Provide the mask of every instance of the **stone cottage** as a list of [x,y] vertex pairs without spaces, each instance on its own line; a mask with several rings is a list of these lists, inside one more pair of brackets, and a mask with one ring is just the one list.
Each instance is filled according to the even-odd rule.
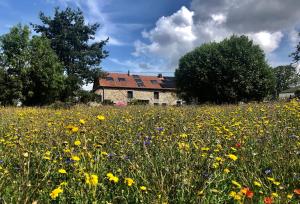
[[94,85],[94,89],[96,94],[100,96],[103,102],[123,103],[127,104],[130,103],[134,103],[156,105],[179,105],[183,102],[177,97],[174,77],[166,77],[161,74],[156,76],[132,75],[128,74],[114,73],[109,73],[104,77],[99,79]]

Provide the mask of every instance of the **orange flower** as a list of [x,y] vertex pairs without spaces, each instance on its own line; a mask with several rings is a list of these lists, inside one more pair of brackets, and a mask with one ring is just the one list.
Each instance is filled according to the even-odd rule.
[[294,192],[295,194],[300,195],[300,189],[295,189]]
[[252,199],[254,195],[255,194],[251,191],[249,189],[246,193],[246,197]]
[[244,194],[245,194],[246,197],[252,199],[254,195],[254,193],[248,188],[244,188],[240,191]]
[[264,204],[272,204],[272,200],[273,202],[272,197],[265,197],[264,200]]

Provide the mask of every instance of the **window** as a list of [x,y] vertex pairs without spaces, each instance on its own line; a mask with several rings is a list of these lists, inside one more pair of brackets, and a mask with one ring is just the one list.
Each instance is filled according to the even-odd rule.
[[166,103],[162,103],[162,106],[167,106],[167,104]]
[[159,99],[159,92],[154,92],[154,99]]
[[154,84],[158,84],[158,81],[156,80],[151,80],[151,83]]
[[158,103],[154,103],[154,106],[158,106],[160,104]]
[[181,101],[177,101],[176,104],[177,106],[181,106],[182,105]]
[[133,97],[133,91],[128,91],[127,93],[127,97],[128,99],[132,99]]
[[115,80],[111,77],[106,77],[106,80],[109,81],[113,81]]
[[127,80],[124,78],[118,78],[118,81],[121,82],[123,82]]

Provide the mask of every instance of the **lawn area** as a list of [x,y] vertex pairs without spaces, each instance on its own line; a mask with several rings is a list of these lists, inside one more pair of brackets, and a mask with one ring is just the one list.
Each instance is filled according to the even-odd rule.
[[288,103],[275,103],[219,106],[163,107],[138,106],[122,107],[100,107],[94,108],[83,106],[68,109],[28,108],[0,108],[0,193],[1,203],[156,203],[221,203],[300,203],[300,102],[293,101]]

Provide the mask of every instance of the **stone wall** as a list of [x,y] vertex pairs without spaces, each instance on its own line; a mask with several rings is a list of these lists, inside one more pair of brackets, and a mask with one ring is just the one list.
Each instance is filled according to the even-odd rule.
[[[104,91],[104,100],[110,100],[114,102],[115,103],[121,101],[127,103],[134,99],[139,100],[149,100],[149,104],[154,105],[154,104],[163,105],[176,105],[178,101],[182,101],[177,97],[175,92],[167,91],[162,91],[146,90],[142,90],[122,89],[111,89],[105,88]],[[132,90],[133,94],[133,99],[128,99],[127,96],[127,92]],[[98,89],[95,93],[101,95],[103,100],[103,91],[102,89]],[[159,92],[159,99],[154,99],[154,92]]]
[[294,93],[280,93],[279,96],[280,99],[286,99],[292,97],[296,96],[295,95]]

